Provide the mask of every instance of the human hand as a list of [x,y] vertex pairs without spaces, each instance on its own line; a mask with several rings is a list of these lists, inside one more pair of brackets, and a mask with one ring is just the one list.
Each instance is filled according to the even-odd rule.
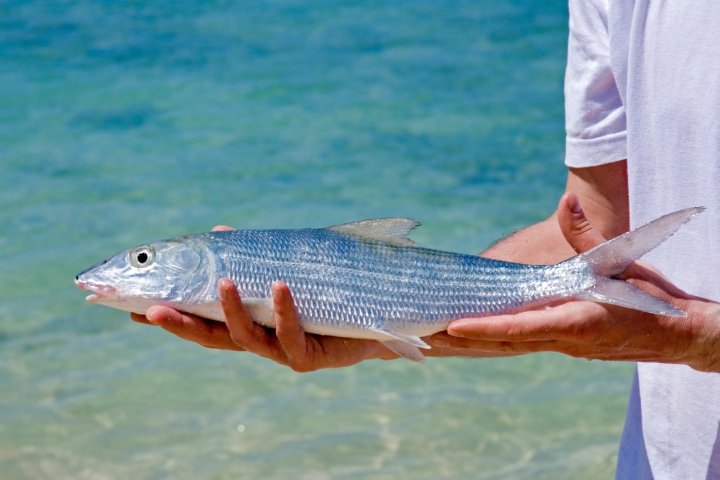
[[[376,341],[306,334],[300,326],[292,295],[287,285],[278,281],[272,285],[273,303],[276,329],[267,329],[255,323],[243,305],[237,288],[230,279],[220,279],[218,286],[226,323],[204,319],[197,316],[180,312],[166,306],[153,306],[143,315],[131,314],[132,321],[158,326],[184,339],[208,348],[251,352],[288,366],[297,372],[307,372],[325,368],[333,368],[349,366],[371,358],[393,359],[398,357]],[[212,231],[233,229],[226,226],[217,226]]]
[[[623,273],[624,279],[687,312],[687,317],[672,317],[655,315],[614,306],[585,301],[571,301],[544,309],[491,317],[462,319],[452,323],[445,333],[436,334],[431,341],[434,346],[490,353],[495,351],[513,355],[543,351],[553,351],[576,357],[590,359],[638,361],[686,364],[697,370],[720,372],[720,311],[719,304],[685,294],[652,268],[636,262]],[[589,224],[574,194],[567,194],[561,199],[557,213],[558,221],[565,237],[578,253],[586,251],[606,240]]]

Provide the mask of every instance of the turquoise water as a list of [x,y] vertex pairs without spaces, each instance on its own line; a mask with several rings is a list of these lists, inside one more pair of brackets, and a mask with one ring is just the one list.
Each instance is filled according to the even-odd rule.
[[77,272],[119,250],[151,240],[207,230],[219,222],[245,228],[318,227],[371,217],[409,216],[425,223],[412,237],[425,246],[473,254],[496,239],[550,214],[564,186],[562,85],[567,31],[566,2],[511,1],[277,2],[8,2],[0,4],[0,470],[3,478],[125,479],[324,478],[609,478],[612,474],[633,366],[583,361],[550,354],[509,359],[432,359],[424,367],[406,362],[370,362],[351,368],[300,375],[252,355],[204,350],[153,328],[132,323],[124,313],[85,303],[72,281]]

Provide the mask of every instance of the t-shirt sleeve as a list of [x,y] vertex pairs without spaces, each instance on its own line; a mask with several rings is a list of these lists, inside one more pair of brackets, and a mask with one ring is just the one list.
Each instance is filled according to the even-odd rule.
[[566,165],[572,167],[588,167],[609,163],[627,158],[625,111],[610,64],[608,23],[607,18],[607,0],[569,0],[570,14],[567,68],[565,78],[566,148]]

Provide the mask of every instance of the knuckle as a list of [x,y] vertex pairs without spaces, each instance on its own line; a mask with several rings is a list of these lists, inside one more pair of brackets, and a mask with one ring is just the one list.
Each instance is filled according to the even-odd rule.
[[581,321],[575,323],[571,330],[571,336],[575,339],[587,343],[594,343],[601,339],[601,333],[594,322],[590,321]]
[[315,369],[310,365],[305,362],[301,362],[293,361],[291,360],[288,365],[292,370],[298,373],[308,373],[314,371]]
[[524,341],[527,337],[527,331],[525,326],[519,323],[515,323],[510,326],[507,333],[507,337],[510,342],[519,342]]
[[594,232],[594,227],[584,218],[575,222],[571,225],[571,229],[574,235],[579,236],[585,236]]
[[237,346],[239,347],[247,350],[249,347],[249,345],[235,334],[231,332],[230,334],[230,338],[233,343]]

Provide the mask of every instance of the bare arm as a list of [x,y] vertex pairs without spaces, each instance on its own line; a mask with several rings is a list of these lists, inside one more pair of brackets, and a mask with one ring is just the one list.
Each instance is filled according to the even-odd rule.
[[[687,312],[687,317],[668,317],[585,301],[571,301],[555,307],[501,316],[458,320],[450,325],[447,333],[436,334],[432,340],[432,345],[442,348],[445,355],[488,356],[504,354],[513,355],[543,351],[552,351],[580,358],[685,364],[697,370],[720,373],[720,304],[686,294],[673,285],[658,272],[644,265],[635,263],[623,275],[624,279]],[[573,195],[565,194],[557,211],[558,228],[575,253],[586,251],[604,241],[604,236],[592,226],[582,209],[574,212],[568,201]],[[612,219],[610,215],[602,215],[602,207],[598,221]],[[554,237],[536,237],[544,242]],[[589,202],[589,212],[595,207]],[[508,250],[510,255],[518,250]],[[565,250],[564,245],[556,250]]]
[[[586,225],[572,225],[577,230],[572,233],[580,239],[593,226],[606,238],[612,238],[626,232],[629,228],[627,173],[626,160],[594,167],[578,169],[570,168],[566,185],[566,193],[573,192],[578,196],[579,204],[571,198],[563,197],[563,201],[569,200],[573,205],[568,205],[569,211],[578,210],[580,202],[590,223]],[[524,229],[490,247],[482,256],[495,259],[531,264],[555,264],[576,254],[575,250],[566,240],[560,228],[558,214],[563,215],[565,211],[562,200],[560,208],[547,219]]]

